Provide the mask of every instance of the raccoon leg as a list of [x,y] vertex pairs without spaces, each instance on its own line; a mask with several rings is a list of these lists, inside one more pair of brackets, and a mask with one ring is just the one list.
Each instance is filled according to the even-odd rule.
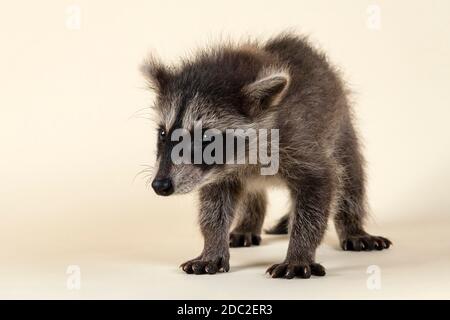
[[363,226],[367,213],[363,159],[358,147],[356,136],[352,128],[346,135],[345,146],[339,148],[341,154],[339,154],[341,165],[344,169],[341,180],[341,192],[340,199],[334,221],[340,242],[341,246],[343,250],[356,251],[366,250],[366,251],[387,249],[392,245],[391,241],[383,237],[370,235],[365,231]]
[[201,229],[204,239],[204,247],[202,252],[197,258],[187,261],[180,266],[186,273],[205,274],[214,274],[221,271],[229,272],[229,250],[228,235],[230,226],[239,196],[241,188],[237,182],[224,182],[211,185],[207,185],[200,190],[200,218],[199,218]]
[[282,263],[273,265],[266,271],[274,278],[284,278],[291,279],[295,277],[308,278],[312,275],[321,276],[325,276],[325,269],[319,264],[315,262],[315,252],[321,241],[326,230],[330,207],[335,186],[333,176],[328,170],[323,170],[323,172],[305,173],[298,181],[289,183],[293,205],[292,217],[290,231],[290,240],[286,258]]
[[241,247],[243,246],[248,247],[252,245],[259,245],[261,241],[261,232],[266,210],[266,195],[265,191],[249,191],[242,198],[242,202],[240,203],[236,226],[230,234],[230,247]]

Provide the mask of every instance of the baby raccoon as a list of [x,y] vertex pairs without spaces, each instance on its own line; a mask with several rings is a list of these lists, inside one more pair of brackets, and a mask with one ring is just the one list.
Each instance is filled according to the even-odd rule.
[[[157,94],[155,108],[159,120],[156,169],[152,186],[157,195],[184,194],[198,189],[200,200],[200,224],[205,246],[199,256],[180,266],[188,274],[212,274],[229,270],[229,247],[259,245],[266,208],[266,186],[273,183],[281,183],[287,187],[291,201],[291,210],[268,233],[290,233],[290,240],[285,260],[270,267],[267,271],[273,278],[308,278],[312,275],[325,276],[325,268],[315,261],[315,253],[323,237],[329,216],[333,215],[341,246],[344,250],[359,251],[388,249],[392,242],[385,238],[368,234],[363,226],[367,211],[365,187],[364,162],[355,130],[347,91],[339,75],[328,62],[326,56],[313,48],[304,38],[291,34],[282,34],[264,43],[252,42],[225,45],[206,49],[177,66],[165,66],[154,58],[148,59],[141,68],[151,87]],[[277,130],[276,147],[269,146],[272,155],[277,155],[277,170],[271,174],[261,175],[261,163],[249,163],[247,154],[240,163],[230,163],[229,155],[236,147],[222,149],[226,161],[209,163],[202,160],[193,163],[174,161],[173,152],[179,140],[172,137],[179,128],[192,133],[200,123],[204,128],[213,129],[224,137],[236,135],[231,129]],[[200,143],[200,151],[204,151],[207,144],[204,137]],[[196,147],[184,149],[184,153],[195,152]],[[192,155],[183,154],[184,159],[191,159]],[[235,217],[235,229],[229,230]],[[249,142],[244,150],[250,151]]]

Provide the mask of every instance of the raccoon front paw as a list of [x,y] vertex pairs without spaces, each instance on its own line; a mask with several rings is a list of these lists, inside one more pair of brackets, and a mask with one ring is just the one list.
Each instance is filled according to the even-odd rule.
[[190,260],[179,266],[184,271],[189,274],[198,274],[196,275],[205,274],[214,274],[218,272],[228,272],[230,268],[229,264],[228,259],[223,257],[212,259],[206,259],[201,256],[200,257]]
[[230,234],[230,238],[229,245],[231,247],[249,247],[253,245],[259,245],[261,241],[261,239],[260,235],[254,234],[250,232],[244,232],[246,233],[232,231]]
[[386,238],[378,236],[374,236],[367,234],[363,235],[351,236],[341,242],[341,246],[344,251],[367,251],[388,249],[392,244],[390,240]]
[[307,279],[311,277],[311,275],[319,276],[323,276],[326,274],[325,269],[323,266],[317,263],[305,264],[283,263],[279,264],[275,264],[270,267],[266,272],[273,278],[280,278],[291,279],[295,277],[299,277],[302,278]]

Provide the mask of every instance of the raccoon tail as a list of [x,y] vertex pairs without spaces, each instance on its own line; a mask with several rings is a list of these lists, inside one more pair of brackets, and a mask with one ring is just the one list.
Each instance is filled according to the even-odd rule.
[[275,225],[270,228],[265,230],[265,233],[268,234],[287,234],[288,232],[289,218],[289,214],[287,214],[280,218]]

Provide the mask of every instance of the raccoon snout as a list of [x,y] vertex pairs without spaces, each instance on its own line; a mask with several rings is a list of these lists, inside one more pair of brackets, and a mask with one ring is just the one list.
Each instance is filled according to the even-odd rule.
[[156,194],[163,196],[167,196],[171,195],[174,191],[172,180],[169,178],[166,178],[162,179],[155,179],[152,183],[152,187],[154,190]]

